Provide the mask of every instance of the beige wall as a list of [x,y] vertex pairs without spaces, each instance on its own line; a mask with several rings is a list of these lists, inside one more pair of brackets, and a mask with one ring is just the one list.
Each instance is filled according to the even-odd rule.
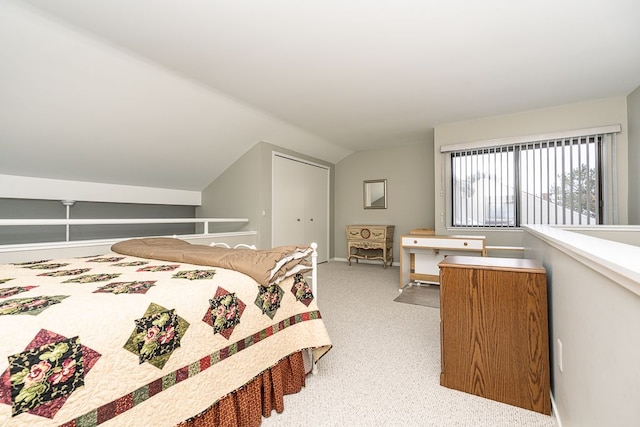
[[[434,134],[426,136],[424,142],[387,149],[362,151],[351,154],[335,165],[264,142],[258,143],[204,190],[202,206],[195,211],[197,216],[247,217],[251,220],[246,228],[259,231],[258,241],[260,247],[271,247],[271,155],[274,150],[326,165],[331,167],[330,212],[330,257],[346,259],[345,225],[358,223],[394,224],[397,237],[417,227],[434,227],[439,234],[460,234],[460,230],[448,230],[440,220],[440,214],[446,215],[445,198],[439,194],[445,191],[442,173],[443,155],[439,152],[442,145],[517,136],[521,136],[619,123],[623,128],[617,139],[618,153],[619,216],[620,224],[627,224],[629,211],[635,220],[640,216],[640,196],[633,193],[627,198],[628,191],[637,192],[635,186],[628,187],[628,174],[640,172],[627,166],[638,164],[640,149],[628,143],[629,135],[634,135],[630,127],[639,127],[640,95],[637,89],[629,98],[629,127],[627,120],[627,97],[616,97],[506,115],[440,125],[436,127]],[[364,210],[362,204],[362,182],[368,179],[388,179],[388,209]],[[523,246],[521,230],[493,231],[464,229],[464,234],[481,234],[487,236],[487,245]],[[399,241],[396,236],[394,248],[394,260],[399,261]],[[510,253],[495,253],[499,256],[519,255]],[[629,201],[638,207],[628,207]]]
[[[618,210],[620,224],[626,224],[628,220],[627,196],[628,192],[628,142],[626,97],[614,97],[511,114],[440,125],[435,128],[434,147],[434,163],[435,207],[436,229],[438,234],[459,234],[461,230],[447,229],[446,219],[450,209],[446,202],[445,191],[446,191],[442,167],[446,156],[439,151],[441,146],[451,144],[539,134],[559,131],[579,129],[604,125],[621,124],[622,132],[617,136]],[[487,235],[487,245],[501,245],[522,246],[522,232],[518,230],[495,231],[464,229],[464,234],[476,234]]]
[[[256,144],[202,191],[202,205],[196,208],[195,217],[240,218],[249,218],[249,224],[242,224],[239,229],[256,230],[260,229],[260,188],[258,178],[261,174],[260,145]],[[209,231],[213,232],[220,231],[212,223]]]
[[[250,222],[242,229],[258,230],[257,245],[261,248],[271,247],[271,183],[272,153],[275,151],[325,165],[330,167],[330,258],[346,258],[345,225],[355,223],[392,224],[396,226],[396,235],[405,234],[415,227],[434,227],[433,184],[433,138],[430,134],[423,143],[389,149],[364,151],[352,154],[336,165],[264,142],[255,145],[202,192],[202,206],[196,209],[196,217],[248,217]],[[363,180],[387,178],[388,200],[388,209],[364,210],[363,205]],[[399,244],[397,236],[394,247],[394,260],[399,262]]]
[[[407,233],[414,228],[434,226],[433,161],[433,136],[428,134],[423,142],[412,145],[385,149],[356,152],[345,158],[336,165],[335,213],[335,258],[345,259],[347,255],[345,226],[349,224],[384,224],[395,225],[394,262],[399,262],[399,236]],[[388,209],[363,209],[363,180],[387,179]]]
[[[271,248],[272,213],[272,155],[274,151],[330,167],[331,176],[330,203],[333,207],[333,196],[334,166],[327,162],[265,142],[260,142],[255,145],[213,182],[202,192],[202,205],[196,209],[196,217],[239,217],[248,218],[250,222],[240,229],[258,231],[257,246],[261,249]],[[333,213],[334,209],[330,209],[330,237],[333,232]],[[330,256],[332,256],[332,246],[330,241]],[[212,232],[219,231],[210,226]]]
[[629,187],[628,191],[629,217],[629,224],[640,225],[640,184],[640,168],[637,166],[640,165],[640,87],[637,87],[627,98],[628,133],[629,155]]

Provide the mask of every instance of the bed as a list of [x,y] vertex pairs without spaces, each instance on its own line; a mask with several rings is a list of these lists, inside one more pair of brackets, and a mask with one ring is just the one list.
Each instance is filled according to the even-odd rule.
[[270,250],[236,249],[195,245],[176,238],[129,239],[111,246],[111,251],[78,258],[42,259],[0,266],[0,426],[83,426],[100,425],[135,426],[259,425],[263,417],[283,409],[283,395],[301,390],[306,375],[332,346],[317,305],[309,273],[314,277],[311,247],[281,247]]

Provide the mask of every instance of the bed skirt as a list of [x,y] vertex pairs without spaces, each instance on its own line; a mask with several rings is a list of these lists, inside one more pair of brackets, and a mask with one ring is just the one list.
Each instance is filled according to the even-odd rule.
[[218,401],[202,413],[179,424],[179,427],[211,427],[260,426],[263,417],[269,417],[274,409],[280,414],[284,409],[284,395],[298,393],[305,384],[305,370],[302,352],[297,352],[283,359],[277,364],[259,375],[246,385]]

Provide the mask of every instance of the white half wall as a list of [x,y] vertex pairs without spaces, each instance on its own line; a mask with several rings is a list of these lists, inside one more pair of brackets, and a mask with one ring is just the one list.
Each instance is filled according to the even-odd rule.
[[180,205],[199,206],[201,202],[201,191],[178,190],[136,186],[62,180],[16,176],[0,174],[0,198],[56,200],[64,200],[125,203],[148,204]]
[[[640,248],[621,243],[547,226],[528,227],[524,237],[525,257],[539,259],[547,270],[550,329],[551,386],[557,411],[556,416],[564,427],[637,426],[640,419],[640,336],[637,329],[640,322],[640,269],[636,261],[640,258]],[[640,227],[636,228],[627,233],[640,234]]]

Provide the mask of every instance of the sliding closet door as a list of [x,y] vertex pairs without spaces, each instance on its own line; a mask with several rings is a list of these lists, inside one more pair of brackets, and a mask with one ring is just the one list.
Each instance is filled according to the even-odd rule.
[[319,247],[318,252],[319,254],[318,261],[323,262],[328,260],[328,246],[329,212],[328,204],[329,196],[329,173],[328,169],[311,165],[306,167],[305,180],[306,187],[308,191],[305,198],[305,214],[306,218],[305,233],[306,241],[318,243]]
[[295,244],[307,244],[311,242],[318,242],[318,262],[328,261],[329,201],[329,169],[325,167],[295,159],[274,154],[273,165],[272,208],[273,212],[272,245],[277,246]]
[[310,243],[305,240],[304,226],[305,222],[304,203],[305,183],[303,178],[305,170],[305,164],[275,155],[273,159],[272,213],[273,211],[272,246]]

